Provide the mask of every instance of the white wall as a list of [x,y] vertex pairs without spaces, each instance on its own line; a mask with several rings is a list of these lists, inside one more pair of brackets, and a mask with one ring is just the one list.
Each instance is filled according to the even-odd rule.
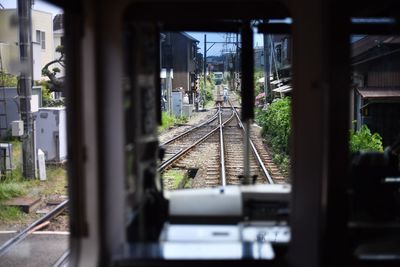
[[11,67],[16,64],[15,63],[19,62],[19,48],[17,45],[10,43],[0,43],[0,52],[1,64],[4,72],[15,75],[19,74],[19,72],[17,72],[15,67]]
[[[34,56],[34,59],[40,60],[40,69],[47,63],[53,60],[55,51],[54,43],[53,38],[53,29],[52,14],[44,11],[32,10],[32,42],[37,42],[36,32],[37,30],[45,32],[45,49],[40,49],[40,56],[38,55]],[[0,43],[4,43],[9,45],[10,47],[19,43],[19,30],[15,23],[11,21],[18,22],[16,9],[0,9]],[[6,58],[10,56],[4,55],[9,52],[3,50],[2,57]],[[17,47],[18,54],[19,51]],[[41,77],[42,79],[46,77]]]
[[52,14],[44,11],[32,10],[32,41],[37,42],[36,32],[37,30],[45,32],[45,49],[41,49],[41,65],[42,67],[46,64],[54,59],[54,54],[55,50],[53,38],[53,29]]
[[16,19],[16,9],[0,9],[0,42],[5,43],[13,44],[18,43],[18,29],[17,25],[12,25],[11,22],[11,18],[14,16]]

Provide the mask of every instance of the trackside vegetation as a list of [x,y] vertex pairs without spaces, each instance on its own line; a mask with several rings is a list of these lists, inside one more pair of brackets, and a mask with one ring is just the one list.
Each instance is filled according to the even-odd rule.
[[204,81],[203,77],[200,77],[199,81],[199,85],[200,87],[202,100],[204,103],[205,106],[208,102],[213,101],[213,92],[215,87],[214,74],[212,73],[207,76],[207,83],[205,88],[204,85]]
[[31,180],[26,180],[22,174],[22,154],[21,143],[18,139],[10,140],[12,146],[13,164],[14,168],[11,172],[7,172],[5,175],[1,176],[0,183],[0,223],[13,223],[22,220],[29,220],[30,217],[35,216],[35,214],[31,215],[24,214],[19,208],[5,205],[4,202],[17,197],[32,197],[36,198],[39,197],[44,200],[47,197],[54,195],[67,195],[67,181],[66,170],[64,166],[48,165],[46,170],[47,174],[47,181],[40,181],[39,179]]
[[170,128],[177,124],[183,124],[188,122],[188,118],[184,116],[180,117],[177,117],[173,115],[171,115],[167,112],[163,111],[162,114],[162,124],[163,125],[159,126],[159,132]]
[[[259,109],[256,110],[256,121],[262,128],[261,133],[267,144],[272,154],[272,158],[275,164],[286,174],[288,174],[290,168],[289,147],[289,142],[291,131],[291,100],[288,96],[284,98],[273,101],[265,110]],[[362,125],[358,131],[350,130],[349,137],[349,148],[350,152],[368,151],[383,152],[382,137],[377,133],[371,133],[371,132],[367,125]]]
[[262,128],[261,133],[271,151],[273,161],[281,170],[283,172],[287,174],[290,168],[289,149],[289,138],[291,130],[291,100],[288,96],[284,98],[276,100],[270,104],[266,110],[257,109],[256,114],[256,121]]
[[362,125],[359,130],[355,131],[354,130],[350,130],[350,136],[349,147],[351,152],[365,151],[374,152],[383,152],[382,137],[377,133],[371,133],[371,132],[367,125]]

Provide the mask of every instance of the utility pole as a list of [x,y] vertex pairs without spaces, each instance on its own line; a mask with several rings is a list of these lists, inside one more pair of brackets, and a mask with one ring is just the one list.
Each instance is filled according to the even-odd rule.
[[[207,54],[207,38],[205,33],[204,35],[204,58],[203,62],[204,70],[204,92],[206,89],[206,76],[207,66],[206,62]],[[204,107],[204,98],[203,100],[203,109]],[[204,97],[202,95],[201,95],[201,97]],[[201,98],[199,98],[201,99],[203,98]]]
[[270,82],[270,49],[268,39],[270,36],[264,33],[263,35],[264,53],[264,87],[265,99],[265,103],[267,103],[267,96],[271,95],[272,93]]
[[22,137],[23,174],[26,179],[35,179],[35,160],[34,141],[33,118],[31,110],[32,86],[32,29],[31,12],[32,0],[18,0],[19,35],[20,60],[23,66],[19,79],[19,94],[21,118],[24,123],[24,133]]
[[167,93],[168,111],[169,115],[172,115],[172,74],[172,68],[168,69],[167,67],[166,69],[166,88]]
[[239,48],[238,46],[239,42],[238,38],[239,34],[237,32],[236,34],[236,57],[235,64],[236,70],[234,84],[235,82],[235,89],[237,92],[238,88],[239,90],[237,81],[239,74],[240,67],[239,64]]

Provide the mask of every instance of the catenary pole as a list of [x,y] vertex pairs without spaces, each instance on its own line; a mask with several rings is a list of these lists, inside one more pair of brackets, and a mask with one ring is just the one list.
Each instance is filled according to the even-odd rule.
[[18,0],[19,37],[20,60],[23,66],[19,79],[19,88],[18,92],[20,104],[20,112],[24,125],[24,133],[22,137],[23,176],[27,179],[35,179],[35,165],[34,142],[34,137],[33,118],[31,110],[32,86],[32,33],[32,25],[31,12],[32,0]]

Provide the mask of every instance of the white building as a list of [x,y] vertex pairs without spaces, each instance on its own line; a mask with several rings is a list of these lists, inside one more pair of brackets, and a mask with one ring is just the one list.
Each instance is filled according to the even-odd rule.
[[[41,79],[41,70],[44,65],[54,59],[54,52],[55,50],[53,38],[53,27],[52,14],[44,11],[32,10],[32,35],[34,70],[34,79]],[[18,68],[13,67],[19,60],[19,34],[17,14],[17,9],[0,9],[0,52],[2,66],[5,71],[14,74],[18,74]]]
[[[64,35],[63,18],[63,14],[58,14],[54,17],[53,22],[53,30],[54,50],[54,57],[55,59],[59,59],[61,57],[61,53],[55,51],[59,46],[64,46]],[[65,71],[64,67],[57,63],[57,64],[52,65],[53,68],[56,67],[60,69],[60,73],[59,73],[55,76],[60,77],[66,76],[65,75]]]

